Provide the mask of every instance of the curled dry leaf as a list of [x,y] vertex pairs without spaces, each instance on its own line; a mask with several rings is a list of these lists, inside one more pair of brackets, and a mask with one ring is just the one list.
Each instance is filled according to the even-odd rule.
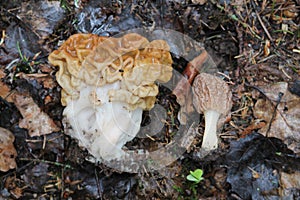
[[19,123],[19,126],[22,128],[28,129],[28,132],[31,137],[45,135],[50,133],[59,131],[60,129],[48,115],[42,111],[32,98],[26,94],[21,94],[15,93],[12,98],[16,106],[20,112],[23,118]]
[[16,164],[15,159],[17,155],[17,153],[13,144],[15,138],[13,134],[8,130],[0,127],[0,171],[6,172],[7,171],[16,167]]
[[40,84],[46,89],[52,89],[57,86],[57,84],[53,78],[48,74],[34,73],[36,74],[26,74],[22,72],[20,73],[18,73],[17,76],[24,79],[28,81],[36,81]]
[[12,100],[10,96],[9,97],[10,91],[10,89],[1,79],[5,77],[5,75],[4,70],[0,69],[0,89],[1,87],[0,92],[0,97],[1,97],[7,101],[10,102],[12,102]]
[[4,100],[5,99],[10,102],[11,100],[10,98],[8,99],[10,91],[10,89],[6,84],[1,81],[0,82],[0,89],[1,87],[0,94],[0,98],[1,96]]
[[192,98],[191,86],[193,82],[195,77],[199,74],[204,63],[208,60],[208,54],[204,49],[200,54],[191,61],[189,62],[184,71],[183,74],[184,75],[173,90],[173,94],[176,95],[177,101],[180,105],[181,106],[180,111],[178,118],[182,124],[186,124],[187,120],[187,116],[192,112],[194,111],[193,105]]
[[[292,150],[296,153],[300,153],[300,98],[297,96],[290,93],[288,89],[288,84],[284,82],[280,82],[272,85],[260,86],[261,90],[265,92],[265,93],[268,98],[258,99],[255,105],[254,109],[254,113],[255,117],[263,120],[268,124],[259,130],[260,134],[267,135],[270,137],[275,137],[283,140],[286,145]],[[276,111],[275,112],[275,107],[279,99],[279,95],[280,91],[283,95],[281,98]],[[273,116],[273,121],[271,122],[272,118]],[[270,122],[272,123],[270,127]]]
[[293,191],[300,188],[300,173],[299,171],[295,171],[297,172],[291,173],[281,172],[280,175],[280,188],[279,192],[281,197],[290,197],[290,199],[294,199],[293,196]]

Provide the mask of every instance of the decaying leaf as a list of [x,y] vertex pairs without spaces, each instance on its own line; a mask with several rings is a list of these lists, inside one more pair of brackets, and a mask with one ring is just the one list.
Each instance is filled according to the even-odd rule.
[[185,69],[183,73],[184,77],[182,77],[174,89],[172,93],[176,95],[177,101],[181,107],[180,112],[178,117],[180,121],[182,124],[186,124],[187,120],[187,116],[194,111],[193,105],[192,96],[191,86],[193,82],[195,77],[201,72],[205,62],[207,62],[208,58],[209,55],[208,55],[207,51],[203,50],[199,55],[189,62]]
[[36,80],[39,84],[43,85],[44,88],[48,89],[52,89],[57,86],[57,84],[53,78],[48,74],[34,73],[36,74],[27,74],[20,72],[22,73],[18,73],[17,76],[28,81],[32,81]]
[[[288,84],[284,82],[280,82],[275,84],[263,86],[260,86],[261,90],[265,92],[265,93],[268,98],[260,99],[256,102],[254,109],[254,117],[264,120],[268,124],[259,130],[260,134],[267,135],[270,137],[275,137],[283,140],[286,145],[292,150],[296,153],[300,153],[300,99],[298,96],[291,94],[288,90]],[[276,103],[280,100],[280,101],[275,112]],[[280,94],[284,95],[280,98]],[[271,121],[271,126],[269,125]]]
[[31,137],[44,135],[61,130],[48,115],[42,111],[32,98],[26,94],[21,94],[15,93],[17,94],[13,94],[13,101],[23,117],[23,119],[19,122],[19,126],[22,128],[28,129],[28,132]]
[[1,79],[5,77],[4,69],[3,71],[1,68],[0,73],[0,88],[1,88],[0,93],[0,97],[1,97],[6,100],[10,102],[11,102],[11,99],[9,95],[10,91],[10,88],[2,81],[1,80]]
[[17,153],[13,144],[15,138],[13,134],[8,130],[0,127],[0,171],[6,172],[7,171],[16,167],[16,164],[15,159],[17,155]]
[[17,177],[15,176],[9,176],[5,181],[5,188],[7,188],[10,194],[10,195],[14,197],[13,199],[20,199],[22,197],[24,188],[19,187],[18,183],[19,181]]
[[3,97],[1,98],[6,99],[9,95],[10,89],[6,84],[1,81],[0,82],[0,89],[1,87],[0,93],[0,97]]
[[32,28],[33,31],[40,36],[45,37],[52,33],[54,28],[55,28],[56,23],[62,20],[64,16],[64,9],[60,6],[60,2],[58,1],[34,1],[30,1],[21,3],[19,11],[18,16],[21,19]]
[[279,192],[281,193],[280,196],[285,197],[291,197],[289,198],[294,199],[293,196],[293,190],[298,189],[300,188],[300,172],[298,171],[297,171],[293,173],[288,174],[290,173],[281,172],[280,175],[280,188]]

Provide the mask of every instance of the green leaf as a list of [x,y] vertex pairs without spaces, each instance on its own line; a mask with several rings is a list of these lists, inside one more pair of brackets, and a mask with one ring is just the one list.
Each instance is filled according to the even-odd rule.
[[187,180],[197,183],[198,183],[205,178],[202,177],[203,173],[203,170],[199,169],[194,170],[196,171],[190,171],[190,173],[187,177],[186,176]]
[[198,183],[200,182],[198,179],[193,176],[193,175],[190,174],[187,176],[187,180]]
[[192,175],[199,180],[200,178],[202,181],[203,177],[202,179],[203,171],[204,170],[198,169],[197,169],[193,172],[194,171],[190,171],[191,176]]

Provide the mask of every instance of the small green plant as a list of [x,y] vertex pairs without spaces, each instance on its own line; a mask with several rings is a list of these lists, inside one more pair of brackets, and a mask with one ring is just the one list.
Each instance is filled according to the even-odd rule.
[[203,173],[203,170],[201,169],[197,169],[194,171],[190,171],[190,174],[186,177],[187,179],[188,180],[197,184],[205,178],[202,177]]
[[[71,9],[67,0],[60,0],[60,4],[61,8],[62,8],[67,11],[71,11]],[[78,4],[76,1],[74,1],[75,5]]]
[[20,61],[16,66],[16,72],[33,73],[34,71],[33,67],[32,66],[32,65],[37,64],[39,63],[32,61],[31,61],[24,55],[23,54],[21,50],[19,42],[17,42],[17,49],[21,60]]

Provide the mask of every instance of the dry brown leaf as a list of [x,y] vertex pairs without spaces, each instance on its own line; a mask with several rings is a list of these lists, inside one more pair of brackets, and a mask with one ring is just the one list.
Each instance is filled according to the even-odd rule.
[[23,189],[24,191],[25,187],[22,188],[18,187],[18,182],[20,182],[20,180],[15,176],[8,176],[5,181],[5,185],[4,185],[5,187],[14,198],[12,199],[19,199],[21,198],[23,194]]
[[[12,100],[10,96],[9,97],[10,89],[4,82],[0,80],[0,97],[1,97],[7,101],[10,102],[12,102]],[[3,70],[1,68],[0,73],[0,79],[1,79],[5,77],[5,74]]]
[[1,81],[0,82],[0,89],[1,87],[0,93],[0,97],[2,97],[2,98],[7,100],[7,101],[11,102],[11,98],[9,98],[10,89],[6,84]]
[[183,74],[184,75],[177,84],[172,93],[176,96],[177,100],[181,107],[180,112],[178,118],[182,124],[186,124],[188,115],[194,111],[192,96],[191,86],[196,76],[198,75],[202,68],[204,64],[208,59],[208,55],[207,51],[203,50],[199,55],[189,62],[184,71]]
[[0,69],[0,79],[4,78],[6,75],[3,69]]
[[51,89],[57,86],[57,84],[55,80],[48,74],[34,73],[36,74],[27,74],[20,72],[22,73],[18,73],[17,76],[24,79],[28,81],[31,81],[36,80],[39,84],[43,85],[43,87],[47,89]]
[[0,127],[0,171],[6,172],[7,171],[16,167],[16,164],[15,159],[17,155],[17,153],[13,144],[15,138],[13,134],[8,130]]
[[[275,137],[283,140],[286,145],[292,150],[296,153],[300,153],[300,99],[298,96],[294,95],[288,91],[288,84],[284,82],[280,82],[272,85],[260,86],[263,92],[264,91],[266,95],[269,99],[258,99],[255,105],[254,110],[254,117],[264,120],[268,124],[259,130],[260,133],[269,137]],[[278,104],[277,111],[274,113],[275,109],[276,104],[278,100],[280,92],[284,94],[280,100],[280,103]],[[274,114],[274,117],[269,130],[269,125],[273,115]]]
[[19,94],[15,93],[17,94],[13,94],[13,101],[23,117],[23,119],[19,122],[19,126],[22,128],[28,129],[29,132],[28,132],[31,137],[44,135],[59,131],[60,129],[48,115],[41,110],[31,97],[26,94]]
[[292,190],[295,189],[299,189],[300,187],[300,172],[298,171],[297,171],[293,173],[288,174],[290,173],[281,172],[280,175],[280,196],[282,197],[286,197],[291,196],[292,199]]
[[58,1],[54,1],[46,0],[42,2],[38,1],[21,1],[19,7],[20,5],[20,9],[18,9],[19,13],[18,14],[18,18],[20,19],[28,25],[34,33],[44,38],[46,37],[53,32],[54,26],[55,28],[56,23],[63,19],[64,15],[64,9],[60,6],[60,2]]

